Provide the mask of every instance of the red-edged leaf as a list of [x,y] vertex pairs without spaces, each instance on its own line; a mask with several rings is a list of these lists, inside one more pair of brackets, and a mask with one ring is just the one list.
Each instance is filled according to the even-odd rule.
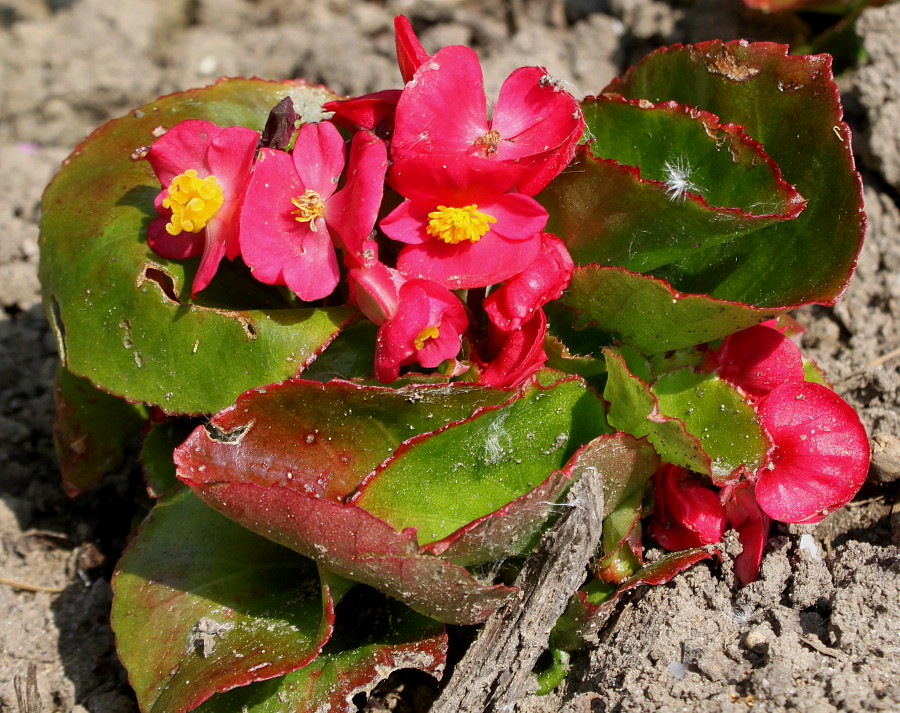
[[562,304],[575,310],[575,319],[584,326],[596,325],[607,331],[616,333],[625,341],[647,354],[658,354],[669,350],[685,348],[713,340],[779,315],[780,309],[768,309],[716,299],[700,294],[686,294],[674,290],[665,281],[619,268],[589,265],[576,267],[569,290],[561,298]]
[[702,251],[654,273],[682,292],[706,294],[716,298],[769,307],[780,307],[809,302],[832,304],[841,295],[854,269],[864,233],[865,219],[862,210],[861,182],[855,170],[848,127],[842,120],[842,109],[829,55],[790,56],[788,46],[766,43],[708,41],[691,46],[677,45],[652,52],[604,91],[655,103],[673,101],[709,112],[726,122],[740,125],[777,164],[785,180],[796,187],[808,204],[798,218],[762,228],[746,240],[734,240]]
[[416,668],[439,678],[443,674],[447,652],[447,636],[441,624],[418,614],[396,602],[382,602],[377,594],[366,588],[358,588],[336,609],[336,632],[317,659],[304,668],[280,678],[255,684],[214,697],[197,709],[197,713],[316,713],[355,713],[359,709],[353,700],[359,693],[367,693],[394,670]]
[[149,515],[128,551],[123,555],[113,579],[114,598],[111,621],[117,638],[117,649],[144,713],[178,713],[194,708],[215,693],[289,673],[313,660],[332,632],[334,602],[351,584],[326,573],[322,583],[314,563],[246,530],[203,504],[187,489],[166,496]]

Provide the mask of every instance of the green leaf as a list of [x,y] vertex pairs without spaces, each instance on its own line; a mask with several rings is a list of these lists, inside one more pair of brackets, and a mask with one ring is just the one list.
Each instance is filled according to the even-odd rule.
[[54,393],[56,411],[53,432],[54,444],[66,492],[71,497],[84,493],[94,487],[105,475],[122,462],[126,440],[137,433],[148,418],[147,409],[141,405],[131,404],[96,388],[89,380],[76,377],[60,364],[57,369]]
[[173,418],[160,423],[153,424],[143,443],[140,458],[148,491],[152,497],[159,498],[178,483],[176,476],[173,452],[187,438],[197,425],[197,419]]
[[702,250],[652,274],[667,280],[677,291],[710,295],[716,298],[772,308],[808,302],[833,303],[842,293],[853,271],[864,233],[860,178],[854,168],[848,126],[843,122],[839,94],[831,73],[831,60],[827,55],[789,56],[787,46],[765,43],[712,41],[684,47],[678,45],[655,51],[605,89],[631,99],[644,99],[654,103],[673,101],[715,114],[721,122],[739,124],[779,166],[785,180],[794,185],[809,203],[799,218],[762,228],[747,240],[736,240]]
[[509,587],[480,585],[465,569],[420,550],[414,530],[399,531],[347,500],[367,475],[417,434],[438,431],[481,410],[495,408],[509,400],[515,392],[464,384],[413,385],[398,389],[339,382],[320,383],[298,379],[246,393],[234,407],[217,414],[205,428],[200,428],[174,453],[179,475],[202,499],[249,529],[319,561],[331,571],[372,585],[430,616],[453,623],[481,622],[511,594]]
[[40,270],[45,309],[55,332],[64,364],[72,373],[86,377],[105,390],[132,400],[158,405],[170,413],[212,413],[232,403],[243,390],[289,378],[324,348],[353,313],[351,308],[290,308],[280,290],[255,284],[243,266],[225,261],[211,287],[194,302],[187,301],[187,289],[198,260],[171,261],[158,257],[147,245],[146,234],[160,185],[148,163],[138,158],[158,134],[157,127],[168,128],[187,118],[205,119],[224,126],[239,125],[261,130],[270,109],[288,94],[306,118],[314,118],[324,101],[335,97],[327,90],[296,81],[282,83],[253,80],[224,80],[211,87],[166,96],[98,129],[67,160],[44,194]]
[[578,447],[607,430],[603,403],[578,380],[555,383],[549,388],[532,387],[503,407],[483,411],[472,418],[410,441],[368,479],[352,502],[400,530],[409,527],[417,527],[420,546],[443,539],[462,527],[499,509],[543,482],[551,472],[562,467]]
[[752,473],[764,463],[768,445],[753,407],[748,404],[745,396],[733,386],[716,375],[697,371],[687,367],[664,374],[650,388],[657,398],[660,412],[683,422],[688,432],[697,437],[703,449],[711,457],[711,470],[707,473],[718,483],[723,483],[742,466],[747,466]]
[[713,299],[703,295],[684,295],[674,291],[662,280],[616,268],[591,265],[576,268],[569,288],[560,300],[563,305],[576,310],[577,326],[598,326],[620,335],[622,340],[651,355],[692,346],[722,337],[778,315],[783,310],[758,308],[747,305]]
[[133,543],[121,559],[113,579],[112,625],[116,634],[118,653],[128,673],[143,713],[177,713],[190,710],[215,693],[294,671],[314,659],[332,631],[333,604],[352,584],[332,577],[322,583],[314,563],[242,528],[203,504],[187,489],[165,496],[146,519]]
[[796,191],[782,179],[777,168],[757,143],[745,136],[738,126],[721,127],[714,116],[672,103],[654,106],[638,102],[627,102],[617,95],[589,99],[582,105],[593,140],[581,152],[577,162],[549,185],[541,197],[553,218],[548,228],[563,238],[577,264],[595,263],[606,266],[621,266],[633,271],[646,272],[690,256],[700,250],[745,236],[767,225],[797,217],[805,203]]
[[279,678],[254,684],[215,696],[197,709],[197,713],[309,713],[355,713],[358,709],[352,700],[358,693],[367,693],[393,671],[403,668],[417,668],[440,678],[446,661],[447,637],[441,624],[418,614],[396,602],[388,602],[368,588],[357,588],[337,608],[335,633],[320,655],[311,663],[298,671]]
[[656,397],[650,390],[649,386],[630,372],[623,357],[610,349],[606,353],[609,376],[604,396],[610,403],[608,415],[609,423],[615,428],[630,434],[636,438],[646,437],[659,454],[663,461],[675,464],[700,473],[711,474],[711,459],[703,450],[698,438],[687,430],[683,422],[661,412]]

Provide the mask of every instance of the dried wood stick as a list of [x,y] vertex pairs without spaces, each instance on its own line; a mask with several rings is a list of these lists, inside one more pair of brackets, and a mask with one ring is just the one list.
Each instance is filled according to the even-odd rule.
[[530,676],[539,655],[546,648],[551,630],[572,596],[584,579],[586,566],[599,545],[602,529],[603,491],[601,479],[596,473],[586,472],[571,488],[562,513],[555,524],[548,530],[516,579],[519,595],[489,618],[479,634],[455,669],[450,681],[432,707],[430,713],[504,713],[511,710],[519,699],[530,690]]

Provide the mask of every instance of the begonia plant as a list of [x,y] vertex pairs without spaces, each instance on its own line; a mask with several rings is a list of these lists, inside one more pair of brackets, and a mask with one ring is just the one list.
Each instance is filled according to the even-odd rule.
[[[864,233],[860,186],[828,56],[791,56],[785,46],[741,41],[661,48],[583,102],[540,66],[514,70],[489,106],[478,59],[471,49],[455,45],[428,55],[403,17],[395,22],[402,87],[346,98],[300,80],[229,79],[158,99],[100,128],[75,150],[46,191],[41,232],[43,299],[60,351],[55,434],[65,487],[72,496],[89,489],[122,457],[128,439],[143,434],[142,465],[152,506],[114,572],[112,618],[119,653],[143,712],[356,710],[352,700],[397,668],[419,668],[440,678],[448,660],[445,624],[478,625],[516,595],[497,563],[515,571],[552,521],[559,502],[578,478],[600,478],[605,492],[602,545],[550,641],[557,650],[577,648],[619,594],[641,584],[660,584],[715,550],[727,530],[736,530],[743,547],[734,568],[741,584],[756,578],[772,521],[814,523],[852,499],[868,472],[869,443],[858,417],[780,328],[779,318],[803,303],[834,304],[851,278]],[[654,543],[674,553],[645,563],[645,549]]]

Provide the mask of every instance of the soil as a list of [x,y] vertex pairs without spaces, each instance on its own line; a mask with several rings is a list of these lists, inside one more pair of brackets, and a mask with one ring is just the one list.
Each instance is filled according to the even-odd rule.
[[[55,347],[39,304],[37,233],[41,190],[71,149],[99,124],[170,91],[207,84],[220,75],[305,78],[349,95],[398,85],[390,20],[401,11],[412,19],[428,51],[447,44],[470,43],[483,57],[489,92],[516,66],[542,64],[579,94],[591,94],[656,45],[720,38],[795,42],[818,17],[769,16],[745,10],[736,0],[504,0],[384,0],[0,0],[0,489],[0,711],[128,713],[136,710],[108,625],[109,576],[136,512],[134,469],[114,473],[93,492],[70,501],[60,486],[52,442]],[[728,562],[699,564],[667,585],[641,590],[623,604],[601,634],[601,646],[577,657],[567,681],[550,696],[526,698],[517,709],[527,713],[625,711],[881,711],[900,710],[900,507],[897,503],[900,420],[900,52],[900,4],[865,9],[856,26],[868,60],[843,72],[839,81],[864,182],[869,231],[854,281],[837,307],[801,309],[804,348],[824,367],[840,393],[858,410],[872,438],[875,458],[869,481],[854,502],[816,526],[782,526],[771,540],[759,582],[736,590]],[[366,704],[370,710],[422,710],[428,692],[397,697],[403,687],[428,688],[416,677],[390,685]]]

